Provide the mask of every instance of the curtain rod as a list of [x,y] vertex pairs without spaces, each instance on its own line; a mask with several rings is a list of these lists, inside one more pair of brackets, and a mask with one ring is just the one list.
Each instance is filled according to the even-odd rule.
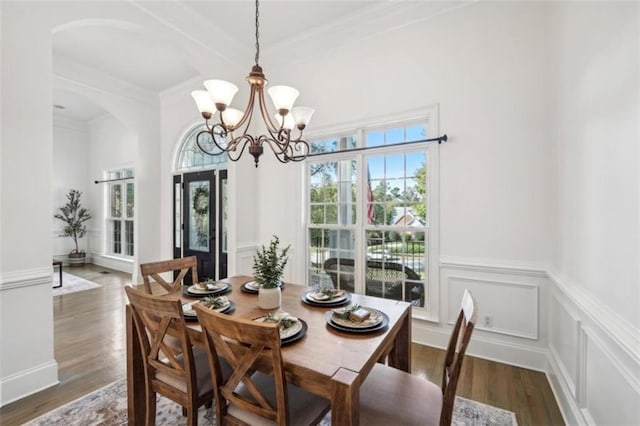
[[406,142],[397,143],[379,146],[371,147],[361,147],[343,150],[337,151],[333,151],[325,152],[310,154],[306,157],[315,157],[325,155],[363,151],[373,149],[384,147],[403,146],[411,145],[420,143],[431,142],[438,142],[438,144],[448,141],[448,137],[445,133],[444,135],[434,138],[420,140],[416,141]]
[[94,182],[95,184],[111,182],[118,181],[127,180],[131,180],[135,178],[133,177],[127,177],[123,178],[120,178],[104,180],[95,180]]

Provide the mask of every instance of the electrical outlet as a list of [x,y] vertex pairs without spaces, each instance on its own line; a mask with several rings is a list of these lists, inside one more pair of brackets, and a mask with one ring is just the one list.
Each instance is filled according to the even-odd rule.
[[483,318],[483,326],[487,328],[492,328],[493,326],[493,316],[491,315],[485,315]]

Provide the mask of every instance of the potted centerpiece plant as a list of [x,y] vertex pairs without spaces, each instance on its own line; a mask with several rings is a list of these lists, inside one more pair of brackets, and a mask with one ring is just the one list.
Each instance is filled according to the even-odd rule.
[[59,208],[59,212],[53,216],[65,223],[62,236],[69,237],[73,239],[75,247],[69,254],[69,262],[71,266],[76,265],[80,265],[84,263],[86,258],[86,252],[79,250],[78,240],[86,235],[87,230],[85,222],[91,219],[92,217],[88,210],[81,205],[81,192],[72,188],[67,195],[67,203]]
[[274,309],[279,307],[281,303],[281,279],[288,260],[288,253],[290,245],[282,249],[279,246],[280,242],[278,237],[274,235],[268,247],[262,245],[261,249],[257,251],[254,257],[254,264],[253,268],[255,281],[259,284],[258,297],[258,304],[261,309]]

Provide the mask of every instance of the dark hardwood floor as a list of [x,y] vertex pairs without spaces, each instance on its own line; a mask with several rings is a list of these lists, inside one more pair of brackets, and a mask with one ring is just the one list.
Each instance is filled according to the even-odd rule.
[[[125,348],[124,307],[127,302],[123,287],[131,283],[127,274],[93,265],[86,265],[82,267],[65,268],[65,271],[101,284],[100,288],[54,297],[54,313],[55,355],[59,368],[59,384],[53,387],[0,408],[0,425],[19,425],[117,380],[125,377]],[[548,382],[543,373],[467,356],[463,367],[457,395],[515,412],[519,425],[560,425],[564,423]],[[427,376],[439,384],[444,356],[444,351],[430,347],[414,344],[412,362],[414,374]]]

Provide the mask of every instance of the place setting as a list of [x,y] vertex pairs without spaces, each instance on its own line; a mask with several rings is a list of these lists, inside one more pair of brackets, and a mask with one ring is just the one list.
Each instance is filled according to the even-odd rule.
[[267,323],[275,323],[279,324],[279,328],[281,341],[281,345],[289,344],[297,341],[306,335],[306,332],[308,327],[306,322],[285,312],[277,312],[276,313],[272,313],[252,319],[253,321]]
[[[260,284],[254,280],[253,280],[245,282],[241,286],[241,290],[244,292],[252,294],[258,294],[260,288]],[[283,281],[279,281],[278,285],[282,290],[284,287],[284,283]]]
[[197,283],[187,287],[184,291],[185,295],[193,297],[202,297],[216,295],[220,295],[225,293],[231,290],[231,283],[222,280],[218,281],[211,279],[208,280],[203,282]]
[[336,308],[331,310],[326,313],[326,321],[328,326],[339,331],[351,333],[368,333],[375,332],[386,329],[389,323],[389,317],[383,312],[373,308],[365,307],[356,304],[340,308]]
[[232,312],[235,308],[235,303],[224,296],[206,296],[198,300],[183,304],[182,306],[184,317],[186,321],[196,321],[198,320],[196,312],[192,307],[196,304],[200,304],[214,311],[227,314]]
[[313,289],[304,293],[301,297],[302,301],[308,305],[322,307],[334,307],[343,305],[350,302],[351,298],[351,294],[343,290],[330,287],[330,288]]

